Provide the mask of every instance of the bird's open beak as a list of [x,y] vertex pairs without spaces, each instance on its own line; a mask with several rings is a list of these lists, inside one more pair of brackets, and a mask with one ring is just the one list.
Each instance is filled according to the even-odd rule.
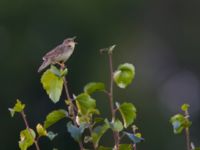
[[75,36],[70,39],[74,40],[76,39],[76,36]]

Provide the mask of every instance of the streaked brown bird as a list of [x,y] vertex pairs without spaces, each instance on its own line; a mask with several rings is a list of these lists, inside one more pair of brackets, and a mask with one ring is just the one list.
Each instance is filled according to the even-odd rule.
[[77,37],[72,37],[74,38],[68,38],[64,40],[62,44],[59,45],[52,50],[47,53],[46,54],[43,58],[43,62],[41,66],[39,67],[38,72],[40,72],[44,69],[51,64],[55,64],[57,63],[63,65],[64,65],[65,62],[69,59],[73,52],[76,44],[78,44],[73,40]]

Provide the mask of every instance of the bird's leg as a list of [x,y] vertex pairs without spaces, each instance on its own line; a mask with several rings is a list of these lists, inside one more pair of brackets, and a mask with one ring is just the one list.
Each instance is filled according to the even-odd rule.
[[63,61],[61,62],[56,62],[56,64],[60,65],[61,69],[64,69],[65,67],[65,65]]
[[65,65],[63,61],[62,61],[60,66],[61,66],[62,69],[65,69]]

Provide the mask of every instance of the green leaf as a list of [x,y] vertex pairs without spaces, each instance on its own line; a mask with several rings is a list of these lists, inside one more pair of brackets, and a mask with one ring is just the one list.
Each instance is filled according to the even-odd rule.
[[[132,150],[133,149],[131,144],[120,144],[119,146],[119,150]],[[100,146],[98,150],[116,150],[110,147],[108,147]]]
[[188,108],[191,106],[188,104],[184,104],[181,106],[181,110],[184,111],[188,111]]
[[144,141],[144,138],[141,137],[141,134],[135,134],[126,132],[122,132],[135,144],[136,144],[140,142]]
[[104,83],[98,82],[91,82],[87,84],[86,85],[84,88],[84,92],[88,94],[91,94],[97,91],[101,91],[105,90],[105,86]]
[[94,114],[99,114],[99,112],[96,108],[96,101],[89,96],[88,94],[84,93],[81,94],[76,97],[76,104],[78,108],[78,113],[81,115],[87,115],[92,114],[96,113]]
[[114,132],[115,131],[119,132],[123,130],[123,125],[121,121],[117,119],[116,119],[114,123],[112,123],[112,125],[111,130],[112,128]]
[[81,139],[82,134],[84,131],[86,127],[86,125],[84,124],[82,124],[78,127],[75,126],[71,123],[73,122],[69,122],[68,121],[67,126],[68,131],[75,141],[79,142]]
[[41,78],[41,82],[43,86],[43,87],[46,91],[50,99],[55,103],[59,101],[62,91],[63,87],[63,79],[56,74],[59,74],[59,70],[58,69],[56,70],[53,66],[54,70],[53,68],[54,71],[52,71],[52,66],[51,69],[46,70],[43,74]]
[[10,112],[11,117],[14,117],[15,112],[12,108],[8,108],[8,109]]
[[80,115],[80,114],[76,116],[76,121],[78,125],[83,124],[83,123],[87,124],[91,123],[91,115]]
[[51,72],[55,74],[55,75],[59,77],[63,77],[63,76],[67,75],[68,71],[68,70],[66,67],[64,70],[60,69],[59,70],[56,66],[52,65],[51,65],[51,69],[50,67]]
[[122,88],[126,88],[130,83],[131,85],[133,78],[134,80],[135,74],[135,68],[132,64],[126,63],[124,64],[119,65],[118,69],[114,72],[114,80],[118,87]]
[[33,130],[29,128],[29,129],[22,130],[20,133],[20,137],[19,146],[21,150],[27,150],[27,148],[28,148],[32,145],[34,144],[34,140],[36,135],[35,134],[34,130]]
[[61,70],[61,75],[62,77],[67,75],[68,73],[68,69],[66,68],[63,70]]
[[173,116],[172,116],[170,120],[171,124],[172,122],[173,129],[175,134],[179,134],[184,130],[182,129],[189,128],[191,124],[191,122],[181,114],[177,114]]
[[95,117],[93,121],[94,121],[95,124],[99,123],[104,121],[104,118],[96,117]]
[[9,108],[8,110],[10,111],[12,118],[14,116],[15,112],[19,112],[18,113],[23,111],[25,107],[25,103],[24,105],[18,98],[16,101],[16,103],[13,108]]
[[120,108],[118,108],[120,112],[123,119],[124,125],[125,129],[126,128],[133,123],[135,118],[136,118],[136,110],[135,106],[131,103],[124,103],[118,106]]
[[48,114],[44,123],[44,128],[48,128],[60,120],[66,117],[67,115],[68,117],[67,111],[66,111],[62,109],[58,109],[60,110],[55,110]]
[[197,147],[193,150],[200,150],[200,147]]
[[113,150],[113,148],[111,147],[107,147],[101,146],[97,149],[100,150]]
[[47,137],[52,141],[58,134],[51,131],[50,130],[47,134]]
[[118,119],[117,118],[114,122],[110,122],[107,120],[105,121],[110,127],[113,131],[119,132],[123,130],[123,126],[122,122]]
[[102,126],[98,126],[95,128],[94,129],[92,133],[92,140],[96,147],[97,147],[101,138],[104,134],[109,128],[109,125],[106,123],[105,122]]
[[39,136],[47,136],[47,132],[45,128],[40,124],[38,124],[37,123],[36,130]]
[[119,146],[119,150],[132,150],[133,148],[131,144],[120,144]]
[[50,70],[53,74],[59,77],[61,77],[61,75],[60,71],[56,66],[52,65],[51,64]]

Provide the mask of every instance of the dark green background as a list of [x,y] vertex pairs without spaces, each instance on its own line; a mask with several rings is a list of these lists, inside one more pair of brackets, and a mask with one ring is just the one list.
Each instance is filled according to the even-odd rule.
[[[0,109],[1,119],[0,128],[1,132],[0,137],[0,150],[14,150],[18,149],[19,132],[25,127],[19,114],[10,119],[8,108],[14,105],[16,98],[21,99],[26,105],[26,113],[31,127],[35,128],[36,124],[43,121],[48,112],[56,108],[63,107],[63,101],[56,104],[52,103],[41,86],[40,81],[41,74],[36,73],[38,68],[42,62],[41,58],[46,52],[62,42],[66,37],[77,36],[78,44],[73,55],[67,63],[69,70],[68,80],[71,93],[77,94],[81,92],[84,85],[90,81],[109,81],[108,63],[107,56],[99,54],[99,49],[113,44],[117,44],[114,54],[114,69],[119,64],[125,62],[129,62],[134,64],[136,68],[136,77],[133,84],[125,90],[115,89],[115,99],[121,102],[126,101],[133,102],[138,110],[138,116],[135,123],[139,126],[145,140],[139,147],[142,150],[165,150],[186,149],[183,135],[174,136],[169,121],[170,116],[179,110],[179,106],[185,102],[191,104],[191,119],[193,123],[191,131],[192,139],[196,145],[200,145],[200,137],[199,133],[200,119],[200,46],[199,42],[200,32],[200,1],[194,0],[151,0],[147,1],[137,0],[103,0],[99,1],[85,0],[51,0],[47,1],[35,0],[0,0],[0,102]],[[66,129],[66,122],[62,121],[51,129],[61,134],[52,142],[44,138],[40,140],[41,149],[50,150],[56,146],[59,150],[70,149],[78,149],[77,145],[70,137]],[[105,117],[110,115],[107,97],[97,94],[98,99],[97,102],[101,111]],[[111,145],[111,134],[109,134],[102,139],[104,145]],[[66,97],[63,93],[62,100]]]

